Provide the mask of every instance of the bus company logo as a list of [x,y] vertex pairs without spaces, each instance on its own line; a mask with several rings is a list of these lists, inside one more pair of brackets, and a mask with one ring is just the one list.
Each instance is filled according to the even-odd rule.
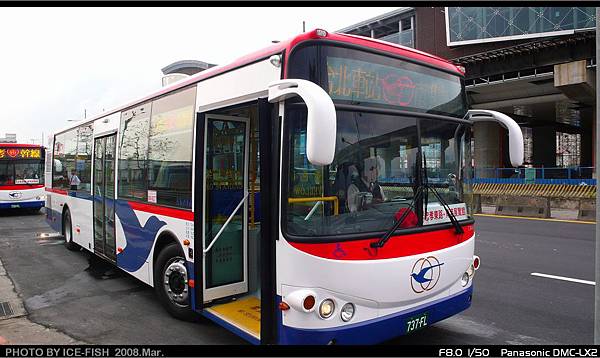
[[439,280],[441,272],[441,266],[445,263],[440,263],[438,259],[432,256],[421,258],[414,263],[410,276],[411,288],[416,293],[421,293],[433,289]]
[[381,80],[383,92],[383,96],[386,102],[390,104],[404,106],[410,105],[414,96],[416,87],[413,81],[407,76],[399,76],[393,73],[391,73]]
[[8,195],[11,199],[20,199],[22,197],[22,193],[18,191],[11,191],[13,192],[9,192]]
[[7,150],[6,149],[6,153],[12,158],[16,158],[21,150],[12,148]]

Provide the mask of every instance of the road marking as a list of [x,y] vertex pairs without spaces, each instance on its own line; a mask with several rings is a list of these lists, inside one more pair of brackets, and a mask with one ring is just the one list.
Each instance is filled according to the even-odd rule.
[[517,216],[499,215],[491,214],[473,214],[477,216],[492,217],[507,218],[516,219],[533,220],[542,221],[565,222],[569,223],[586,224],[590,224],[594,225],[597,223],[594,221],[590,221],[570,220],[562,219],[540,218],[525,217]]
[[531,273],[532,276],[536,276],[554,279],[567,281],[585,284],[590,285],[594,285],[595,287],[595,283],[594,281],[590,281],[572,278],[560,276],[546,274],[538,273]]

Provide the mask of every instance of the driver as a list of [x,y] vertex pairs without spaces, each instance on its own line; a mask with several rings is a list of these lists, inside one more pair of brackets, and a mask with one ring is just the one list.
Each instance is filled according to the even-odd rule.
[[384,202],[386,199],[385,195],[380,185],[376,182],[377,174],[377,170],[376,166],[368,168],[361,177],[358,167],[353,164],[348,167],[348,175],[350,179],[350,183],[346,191],[347,196],[346,203],[349,211],[354,212],[364,210],[373,202],[377,203]]

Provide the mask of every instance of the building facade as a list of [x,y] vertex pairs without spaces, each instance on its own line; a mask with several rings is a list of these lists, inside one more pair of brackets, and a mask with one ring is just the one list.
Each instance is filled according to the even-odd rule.
[[[525,141],[525,167],[546,168],[542,176],[550,178],[595,178],[593,167],[595,148],[595,81],[596,69],[595,46],[595,7],[417,7],[399,9],[345,28],[338,31],[376,38],[415,48],[450,60],[465,67],[467,92],[472,108],[496,110],[510,115],[521,125]],[[514,170],[503,170],[509,166],[506,133],[493,123],[477,123],[474,130],[474,152],[478,177],[514,177]]]

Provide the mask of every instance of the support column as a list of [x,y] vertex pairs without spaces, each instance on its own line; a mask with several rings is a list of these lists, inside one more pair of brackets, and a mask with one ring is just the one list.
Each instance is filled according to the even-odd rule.
[[500,149],[500,127],[496,123],[482,122],[478,122],[474,124],[474,154],[476,173],[477,177],[488,178],[492,178],[496,176],[494,170],[484,168],[496,168],[500,166],[500,160],[501,156]]
[[533,162],[537,165],[542,165],[545,167],[556,167],[556,130],[551,126],[544,126],[542,127],[536,127],[532,128],[533,146]]

